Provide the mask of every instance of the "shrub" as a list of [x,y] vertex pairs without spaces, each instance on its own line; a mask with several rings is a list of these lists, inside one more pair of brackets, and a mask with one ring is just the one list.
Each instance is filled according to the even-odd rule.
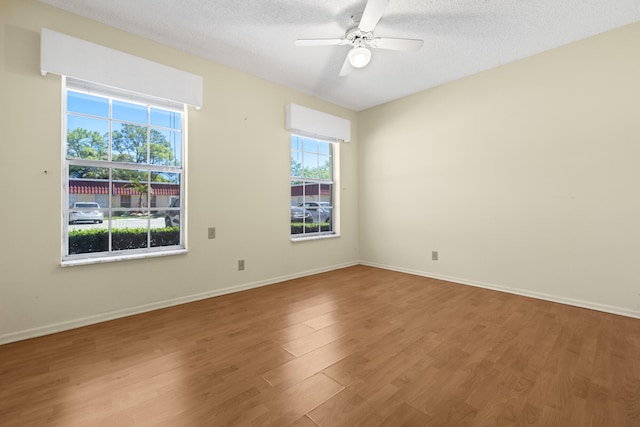
[[73,254],[93,252],[102,252],[108,250],[108,231],[105,229],[88,229],[84,230],[73,230],[69,232],[68,240],[69,250],[69,254]]
[[[76,230],[70,231],[68,236],[69,254],[74,254],[94,252],[103,252],[108,251],[108,229],[96,229]],[[111,229],[112,241],[112,250],[123,250],[147,248],[147,228],[126,228],[124,229]],[[151,247],[178,245],[180,242],[180,237],[179,226],[154,229],[151,230]]]
[[332,230],[330,223],[308,223],[296,222],[291,224],[291,234],[314,233],[319,231],[323,232]]
[[156,229],[151,229],[151,247],[167,246],[178,245],[180,244],[180,232],[178,226],[174,226],[172,227],[168,227]]

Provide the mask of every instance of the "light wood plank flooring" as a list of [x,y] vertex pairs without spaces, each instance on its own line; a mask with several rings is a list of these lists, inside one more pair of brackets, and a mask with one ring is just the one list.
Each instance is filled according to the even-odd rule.
[[363,266],[358,266],[248,291],[178,306],[26,341],[0,346],[0,426],[263,426],[541,426],[640,426],[640,320]]

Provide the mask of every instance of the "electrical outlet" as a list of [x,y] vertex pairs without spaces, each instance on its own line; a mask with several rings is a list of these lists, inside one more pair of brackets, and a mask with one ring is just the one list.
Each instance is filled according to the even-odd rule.
[[215,227],[209,227],[208,230],[208,239],[215,239]]
[[432,251],[432,259],[433,261],[437,261],[438,259],[438,251]]
[[242,271],[245,270],[245,260],[238,260],[238,271]]

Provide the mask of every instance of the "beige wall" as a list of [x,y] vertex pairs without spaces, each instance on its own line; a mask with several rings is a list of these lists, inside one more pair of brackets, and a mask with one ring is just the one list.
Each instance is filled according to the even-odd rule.
[[[360,113],[359,119],[360,251],[364,263],[483,286],[493,287],[640,317],[640,22]],[[439,251],[439,261],[431,261],[431,251]]]
[[[357,122],[354,112],[106,26],[87,20],[30,0],[0,0],[0,115],[2,134],[0,161],[2,240],[0,258],[0,343],[205,296],[268,283],[358,262]],[[61,222],[61,87],[59,75],[39,76],[39,33],[44,27],[204,76],[204,109],[189,112],[188,183],[188,243],[190,252],[186,255],[67,268],[60,268]],[[353,141],[341,145],[341,238],[292,243],[289,239],[290,169],[290,143],[284,125],[285,104],[292,102],[353,120]],[[217,239],[207,240],[207,227],[216,226]],[[246,259],[246,271],[237,272],[237,259]]]

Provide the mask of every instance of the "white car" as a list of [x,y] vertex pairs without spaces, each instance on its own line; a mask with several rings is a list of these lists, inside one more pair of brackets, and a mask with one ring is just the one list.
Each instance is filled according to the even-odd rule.
[[103,223],[104,215],[102,211],[100,211],[100,205],[95,202],[75,202],[72,208],[73,210],[69,214],[69,224],[74,224],[80,222]]

